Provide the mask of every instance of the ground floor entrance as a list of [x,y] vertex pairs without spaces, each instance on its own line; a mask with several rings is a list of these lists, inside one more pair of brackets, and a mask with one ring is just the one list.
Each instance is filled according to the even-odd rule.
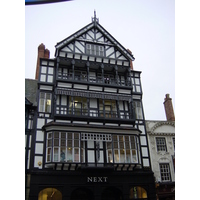
[[88,172],[83,173],[79,173],[57,174],[58,173],[52,174],[32,174],[31,178],[30,193],[30,200],[123,200],[134,199],[143,200],[141,199],[150,200],[156,200],[155,187],[154,182],[153,173],[127,173],[123,173],[112,172],[108,173],[100,172]]

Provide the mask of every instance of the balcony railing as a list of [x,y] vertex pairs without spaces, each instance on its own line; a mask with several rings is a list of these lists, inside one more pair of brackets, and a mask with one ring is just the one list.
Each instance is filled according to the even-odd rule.
[[65,106],[56,106],[56,115],[66,116],[67,115],[80,116],[97,117],[109,118],[116,119],[133,119],[130,114],[129,111],[121,111],[120,110],[119,115],[117,111],[107,111],[99,110],[94,108],[86,109],[72,108],[68,108]]
[[[90,76],[89,78],[89,82],[92,83],[102,84],[111,85],[129,86],[131,86],[131,82],[128,80],[121,80],[121,81],[114,78],[105,78],[107,77],[101,78],[103,77]],[[66,74],[62,73],[64,74],[59,74],[58,77],[59,80],[73,80],[73,78],[72,74],[68,74],[64,73]],[[88,82],[87,80],[87,76],[79,75],[74,75],[74,80],[77,81],[81,81]]]

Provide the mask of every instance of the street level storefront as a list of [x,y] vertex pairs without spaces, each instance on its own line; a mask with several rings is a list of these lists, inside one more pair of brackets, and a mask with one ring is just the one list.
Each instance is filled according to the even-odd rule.
[[138,199],[152,199],[155,194],[151,184],[152,180],[152,174],[148,172],[143,172],[142,175],[144,178],[141,177],[141,172],[137,171],[128,173],[119,172],[115,172],[110,170],[106,171],[102,169],[103,170],[80,170],[79,172],[71,173],[73,172],[67,173],[68,172],[52,173],[50,177],[48,172],[44,173],[36,173],[32,174],[31,181],[31,187],[30,199],[33,200],[98,200],[115,200]]
[[157,199],[162,200],[175,200],[175,182],[171,182],[167,183],[160,183],[156,184],[156,189]]

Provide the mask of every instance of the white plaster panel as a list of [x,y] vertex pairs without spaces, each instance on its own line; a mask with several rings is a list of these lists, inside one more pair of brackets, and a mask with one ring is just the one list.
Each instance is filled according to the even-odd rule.
[[65,53],[64,52],[60,52],[59,55],[61,57],[65,57]]
[[74,88],[79,89],[85,89],[86,90],[87,89],[87,85],[74,84]]
[[141,145],[147,145],[146,136],[140,136],[140,139]]
[[[78,47],[83,53],[84,51],[84,47],[79,43],[81,42],[76,41],[75,43],[76,47]],[[80,52],[78,49],[75,49],[75,51]]]
[[43,141],[44,139],[44,133],[41,131],[37,131],[36,134],[36,141]]
[[147,159],[143,159],[143,166],[145,167],[149,167],[150,165],[149,164],[149,160]]
[[144,125],[139,125],[138,127],[140,131],[142,131],[141,135],[142,134],[146,134],[145,133]]
[[57,83],[58,87],[62,87],[71,88],[72,86],[72,84],[70,83],[63,83],[59,82]]
[[[114,52],[114,47],[109,48],[106,52],[106,56],[108,56],[112,53]],[[111,56],[114,57],[114,54]],[[108,47],[107,45],[106,48]]]
[[92,90],[98,91],[102,91],[102,87],[90,86],[89,89]]
[[148,156],[148,154],[147,147],[141,147],[142,151],[142,155],[146,157]]
[[43,154],[43,143],[36,143],[35,148],[35,154]]
[[131,92],[131,90],[129,90],[119,89],[119,93],[128,94],[132,93]]
[[104,90],[105,92],[109,92],[116,93],[117,91],[117,89],[115,88],[109,88],[105,87]]
[[37,128],[40,129],[41,129],[45,122],[45,119],[39,118],[37,120]]

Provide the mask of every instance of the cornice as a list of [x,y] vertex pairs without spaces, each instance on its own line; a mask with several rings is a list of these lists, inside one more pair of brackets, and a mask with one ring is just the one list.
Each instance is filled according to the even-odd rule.
[[152,132],[148,132],[149,135],[156,135],[169,136],[175,136],[175,133],[163,132],[157,132],[159,133]]

